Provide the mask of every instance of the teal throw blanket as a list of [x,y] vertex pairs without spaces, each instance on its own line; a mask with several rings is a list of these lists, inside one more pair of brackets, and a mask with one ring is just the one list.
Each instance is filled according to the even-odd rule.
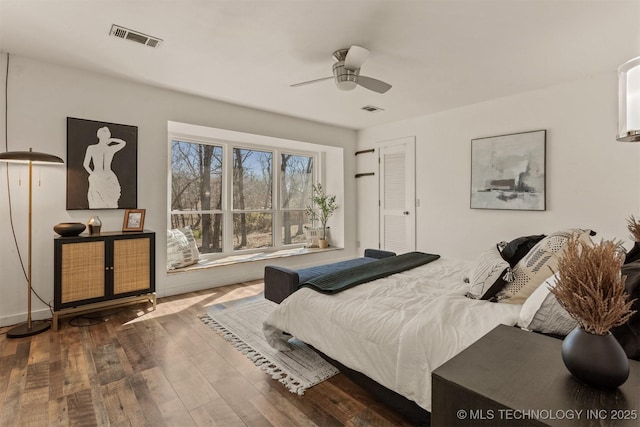
[[319,292],[327,294],[333,294],[364,283],[385,277],[429,263],[438,259],[441,255],[430,254],[419,252],[411,252],[404,254],[386,258],[375,261],[343,270],[325,274],[309,280],[301,284],[300,287],[308,287]]

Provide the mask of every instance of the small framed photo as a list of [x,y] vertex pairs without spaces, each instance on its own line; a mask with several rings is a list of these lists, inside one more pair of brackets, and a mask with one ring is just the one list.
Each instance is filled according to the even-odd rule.
[[127,209],[124,214],[123,231],[143,231],[145,215],[145,209]]

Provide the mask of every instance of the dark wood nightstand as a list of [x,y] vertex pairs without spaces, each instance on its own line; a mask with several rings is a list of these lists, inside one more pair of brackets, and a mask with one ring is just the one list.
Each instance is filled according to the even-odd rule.
[[501,324],[468,348],[435,370],[432,375],[432,426],[640,426],[640,362],[630,360],[630,374],[628,380],[616,390],[600,390],[584,383],[570,374],[561,358],[561,340]]

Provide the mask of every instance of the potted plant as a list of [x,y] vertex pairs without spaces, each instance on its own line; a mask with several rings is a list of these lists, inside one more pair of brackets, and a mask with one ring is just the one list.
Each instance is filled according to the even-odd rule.
[[335,195],[327,195],[321,183],[312,185],[311,205],[306,207],[306,214],[313,223],[317,220],[319,220],[321,225],[321,233],[318,240],[318,246],[325,249],[328,245],[327,234],[327,223],[332,214],[339,208],[335,201],[336,197]]
[[626,323],[634,312],[631,308],[634,301],[629,301],[624,286],[626,277],[621,275],[621,269],[624,259],[624,251],[618,241],[602,241],[598,243],[586,243],[573,236],[569,241],[558,261],[559,276],[555,288],[551,289],[558,301],[579,324],[564,340],[562,347],[562,358],[567,368],[572,374],[590,384],[606,388],[615,388],[625,382],[629,374],[628,359],[622,347],[611,333],[609,329]]

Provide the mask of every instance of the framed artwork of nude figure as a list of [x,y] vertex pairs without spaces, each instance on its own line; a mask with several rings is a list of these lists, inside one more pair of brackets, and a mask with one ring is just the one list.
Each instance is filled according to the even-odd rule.
[[137,126],[118,124],[67,117],[67,210],[96,209],[137,209]]

